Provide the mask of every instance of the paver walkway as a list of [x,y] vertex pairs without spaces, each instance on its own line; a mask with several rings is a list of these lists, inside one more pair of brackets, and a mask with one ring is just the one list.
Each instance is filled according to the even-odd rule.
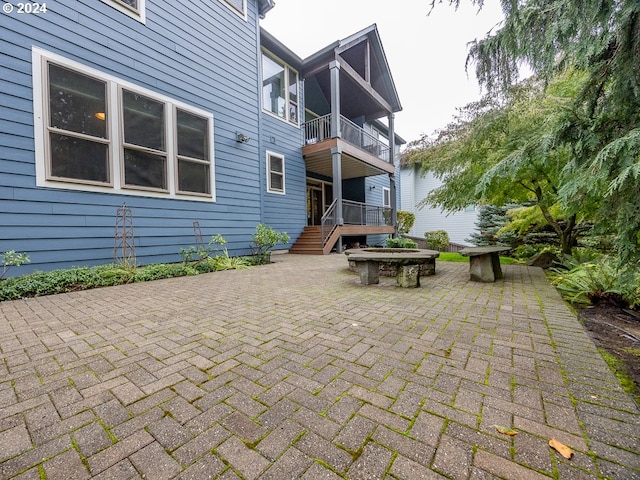
[[[490,284],[468,282],[468,264],[437,262],[437,275],[423,278],[419,289],[396,289],[394,278],[383,278],[380,285],[362,287],[342,254],[325,257],[278,255],[269,266],[0,303],[0,479],[230,479],[588,479],[640,479],[640,410],[621,389],[586,333],[538,268],[504,266],[505,280]],[[552,436],[575,450],[572,460],[565,460],[547,446]],[[514,428],[519,434],[510,437],[497,432],[496,425]]]

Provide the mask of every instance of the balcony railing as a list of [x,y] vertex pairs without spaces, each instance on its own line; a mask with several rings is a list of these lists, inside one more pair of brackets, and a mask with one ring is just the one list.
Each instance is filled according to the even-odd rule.
[[[340,116],[340,138],[386,162],[390,162],[389,155],[389,147],[357,125],[343,116]],[[331,115],[329,114],[309,121],[304,123],[304,144],[311,144],[323,141],[332,138],[331,131]]]

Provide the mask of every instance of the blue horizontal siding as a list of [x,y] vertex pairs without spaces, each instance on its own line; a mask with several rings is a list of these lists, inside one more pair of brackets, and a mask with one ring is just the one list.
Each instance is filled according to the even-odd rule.
[[[205,241],[218,232],[226,237],[230,254],[248,254],[251,235],[259,222],[267,220],[277,226],[303,228],[305,217],[304,162],[291,143],[283,153],[287,156],[287,196],[264,202],[264,150],[259,147],[260,112],[257,46],[257,17],[255,1],[249,0],[249,19],[245,22],[219,1],[176,4],[167,0],[146,0],[146,24],[142,24],[100,1],[59,0],[49,5],[46,15],[0,15],[0,41],[4,42],[0,68],[0,251],[12,250],[27,251],[32,263],[13,270],[14,274],[40,269],[64,268],[72,265],[106,263],[113,258],[116,208],[124,203],[132,209],[136,251],[139,264],[180,261],[179,250],[195,243],[193,221],[198,219]],[[35,174],[31,46],[36,46],[107,74],[212,113],[214,117],[214,138],[216,185],[216,203],[35,187]],[[286,129],[277,133],[279,141],[293,134],[299,143],[299,130]],[[246,146],[235,141],[236,131],[254,139]]]
[[[263,127],[262,142],[263,146],[262,157],[263,164],[262,168],[263,174],[260,180],[261,189],[264,193],[263,202],[263,222],[277,230],[287,232],[291,239],[291,245],[295,242],[307,223],[306,212],[306,170],[301,151],[302,144],[300,128],[263,112],[262,115]],[[267,192],[266,151],[285,156],[285,194]]]

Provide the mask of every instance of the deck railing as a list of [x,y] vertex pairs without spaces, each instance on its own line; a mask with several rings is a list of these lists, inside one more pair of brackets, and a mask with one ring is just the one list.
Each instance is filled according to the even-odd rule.
[[344,223],[350,225],[389,226],[391,225],[391,209],[385,207],[346,200],[343,200],[343,215]]
[[[343,222],[347,225],[380,226],[392,226],[392,221],[391,208],[368,204],[347,200],[342,200],[342,206]],[[324,245],[336,226],[336,210],[337,202],[334,200],[323,216],[321,223],[322,241]]]
[[326,245],[328,237],[329,237],[336,226],[336,215],[335,213],[337,204],[337,200],[334,200],[328,208],[322,217],[321,222],[321,229],[322,243],[323,247]]
[[[367,132],[362,128],[345,117],[340,116],[340,138],[357,147],[371,154],[384,161],[389,162],[389,147]],[[304,144],[311,144],[323,141],[332,138],[331,129],[331,114],[316,118],[304,123]]]

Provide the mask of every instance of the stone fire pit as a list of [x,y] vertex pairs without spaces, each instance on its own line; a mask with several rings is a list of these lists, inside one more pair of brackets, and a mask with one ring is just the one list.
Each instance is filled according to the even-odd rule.
[[419,276],[435,275],[435,259],[440,255],[437,251],[421,249],[385,248],[364,248],[362,249],[352,249],[345,251],[349,264],[349,269],[359,273],[363,285],[375,284],[379,283],[379,276],[396,276],[398,287],[419,287]]

